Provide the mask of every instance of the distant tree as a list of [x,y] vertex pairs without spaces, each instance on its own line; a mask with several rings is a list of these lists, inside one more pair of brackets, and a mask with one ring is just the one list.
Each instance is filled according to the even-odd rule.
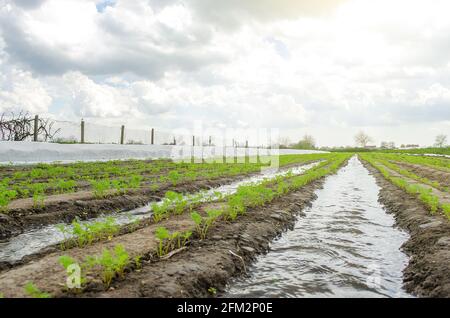
[[385,149],[394,149],[395,147],[395,143],[393,142],[388,142],[382,141],[380,145],[380,148]]
[[439,134],[441,135],[436,136],[435,142],[435,146],[441,148],[446,146],[447,142],[447,136],[443,134]]
[[296,144],[295,143],[294,148],[301,149],[315,149],[316,145],[315,146],[315,141],[313,137],[311,135],[305,134],[303,138]]
[[280,137],[279,140],[279,148],[284,149],[289,147],[291,143],[289,138],[287,137]]
[[371,142],[374,140],[362,130],[355,135],[355,139],[356,145],[361,147],[364,148]]

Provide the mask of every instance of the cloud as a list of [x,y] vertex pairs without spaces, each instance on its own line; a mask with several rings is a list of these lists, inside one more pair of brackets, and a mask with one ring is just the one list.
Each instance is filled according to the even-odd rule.
[[13,0],[14,4],[23,8],[30,9],[35,9],[41,6],[46,0]]
[[118,82],[116,78],[106,79],[104,83],[98,83],[79,72],[69,72],[63,76],[64,83],[64,87],[71,96],[70,103],[73,113],[81,117],[100,118],[129,118],[134,116],[139,117],[145,115],[155,115],[164,113],[168,111],[167,100],[163,96],[164,92],[152,83],[147,81],[140,81],[131,83],[125,82]]
[[34,114],[47,113],[52,102],[52,98],[40,81],[32,77],[31,73],[15,69],[9,70],[2,69],[4,70],[0,74],[0,112],[17,112],[21,110],[24,110]]
[[92,120],[130,123],[135,127],[151,125],[168,129],[190,127],[196,120],[222,127],[278,127],[295,137],[307,133],[317,135],[318,142],[324,144],[353,143],[353,131],[363,128],[378,138],[386,139],[399,127],[398,137],[408,143],[407,131],[420,143],[432,138],[421,133],[434,134],[440,130],[449,131],[450,104],[450,43],[447,39],[450,29],[450,23],[446,15],[450,7],[449,2],[439,0],[432,6],[425,0],[402,0],[294,1],[250,0],[246,1],[154,0],[118,1],[102,0],[70,0],[22,1],[0,0],[0,37],[1,107],[6,108],[21,102],[33,111],[45,111],[62,116],[72,114],[77,121],[82,116]]
[[307,17],[320,15],[331,12],[341,4],[347,2],[344,0],[325,0],[319,1],[299,0],[295,1],[287,0],[247,0],[245,1],[237,0],[217,1],[191,0],[186,3],[188,3],[199,18],[222,28],[233,30],[250,21],[267,22],[275,20],[296,19],[300,17]]
[[61,75],[69,71],[78,71],[92,75],[103,75],[132,73],[145,78],[154,79],[162,77],[166,71],[174,69],[188,71],[194,71],[206,66],[228,61],[221,53],[206,46],[212,37],[208,29],[192,23],[189,11],[178,5],[164,8],[157,14],[145,1],[121,2],[103,8],[102,12],[98,12],[95,3],[91,1],[68,0],[63,2],[59,0],[47,0],[37,10],[29,11],[13,6],[1,11],[0,20],[1,33],[6,45],[5,50],[12,62],[18,63],[36,73],[44,75]]

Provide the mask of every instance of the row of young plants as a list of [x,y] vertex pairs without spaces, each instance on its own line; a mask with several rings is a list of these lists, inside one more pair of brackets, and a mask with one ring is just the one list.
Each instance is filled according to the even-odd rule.
[[[204,201],[202,197],[193,200],[181,202],[181,198],[172,197],[172,200],[168,199],[161,205],[153,207],[153,217],[155,222],[159,222],[164,219],[168,218],[174,214],[181,214],[186,211],[190,211],[191,218],[195,225],[195,234],[200,240],[205,239],[209,231],[218,220],[222,220],[228,222],[232,222],[252,208],[261,207],[272,201],[300,188],[311,182],[338,170],[341,165],[351,156],[347,154],[337,154],[319,164],[315,167],[300,175],[295,175],[289,174],[272,179],[267,180],[262,183],[240,186],[235,193],[221,198],[218,207],[214,209],[206,209],[203,215],[196,210]],[[166,228],[160,227],[157,232],[155,237],[159,242],[159,250],[158,255],[163,256],[174,249],[172,234]]]
[[[235,221],[237,217],[246,213],[250,208],[262,206],[323,176],[336,171],[350,155],[334,155],[303,174],[295,176],[291,174],[262,182],[258,184],[240,186],[235,194],[223,197],[218,196],[222,204],[220,208],[205,211],[201,213],[195,210],[203,201],[204,197],[183,202],[182,195],[173,192],[167,193],[166,197],[170,203],[167,210],[171,213],[179,214],[189,211],[194,224],[193,231],[171,232],[164,227],[159,227],[154,234],[159,244],[156,253],[159,257],[163,257],[173,251],[187,246],[194,233],[196,238],[201,240],[206,238],[210,230],[219,219],[229,222]],[[93,275],[98,275],[107,289],[115,278],[122,278],[127,270],[132,270],[141,266],[142,255],[131,257],[122,245],[117,245],[112,250],[104,249],[101,255],[87,255],[81,263],[68,256],[61,256],[59,262],[66,270],[69,276],[77,269],[81,269],[81,287],[70,291],[81,292],[91,279]],[[82,247],[87,245],[99,239],[105,239],[117,234],[118,226],[111,218],[104,221],[88,225],[82,225],[75,221],[68,233],[69,238],[66,243]],[[35,288],[33,297],[51,296]],[[160,222],[162,218],[154,221]]]
[[432,157],[401,154],[376,153],[375,153],[370,154],[376,158],[393,161],[401,162],[426,166],[439,170],[445,171],[446,172],[450,172],[450,159],[446,158]]
[[[82,247],[90,245],[94,242],[115,236],[120,231],[120,227],[113,217],[107,217],[104,221],[90,222],[81,222],[76,218],[71,225],[60,224],[57,227],[63,235],[64,239],[60,245],[62,250],[75,246]],[[172,191],[167,191],[164,198],[159,202],[153,204],[151,208],[153,213],[153,221],[158,222],[172,214],[178,215],[183,213],[187,210],[192,213],[194,208],[205,202],[218,201],[223,200],[223,194],[219,192],[210,193],[203,191],[197,194],[188,196]],[[140,219],[131,220],[127,226],[131,230],[139,228]],[[237,190],[240,196],[245,196],[248,187],[241,187]],[[230,213],[234,220],[234,215],[238,210],[236,207],[235,211]],[[264,189],[258,188],[254,190],[263,193]],[[292,177],[291,171],[285,177]],[[233,205],[233,200],[237,200],[232,198],[229,203]],[[282,180],[281,176],[274,180]]]
[[128,171],[134,170],[137,174],[146,171],[156,173],[176,165],[174,162],[167,160],[154,160],[150,161],[138,160],[109,160],[111,161],[79,162],[69,164],[49,163],[41,163],[30,166],[24,166],[16,167],[12,165],[6,166],[0,166],[0,170],[11,179],[16,181],[29,179],[42,180],[54,178],[62,178],[76,180],[86,175],[100,177],[105,175],[118,177],[126,175]]
[[431,214],[434,214],[440,211],[450,219],[450,204],[441,202],[440,201],[439,197],[433,194],[431,189],[421,186],[417,184],[411,184],[406,180],[400,177],[393,176],[385,167],[383,163],[378,159],[374,158],[374,156],[370,154],[360,154],[360,157],[364,160],[368,162],[375,168],[389,181],[406,192],[415,196],[428,208]]
[[[69,291],[77,293],[84,291],[83,290],[91,278],[86,275],[91,272],[96,272],[106,288],[109,287],[114,278],[118,277],[123,278],[127,269],[132,269],[129,267],[139,268],[141,265],[141,260],[138,256],[131,258],[129,254],[123,246],[119,244],[111,249],[104,249],[100,255],[89,255],[80,263],[70,256],[64,255],[59,258],[59,264],[64,267],[68,276],[73,276],[72,280],[67,280],[74,285]],[[51,294],[41,290],[30,280],[23,288],[24,294],[31,298],[52,298]],[[3,298],[3,294],[0,292],[0,298]],[[66,284],[66,289],[68,289]]]
[[108,288],[115,277],[123,278],[125,274],[126,269],[130,269],[131,265],[137,268],[141,267],[141,256],[135,256],[133,259],[123,246],[124,245],[118,244],[111,249],[104,249],[100,255],[87,255],[81,263],[69,256],[64,255],[59,258],[59,262],[64,268],[69,276],[78,271],[80,280],[77,288],[71,290],[77,292],[81,292],[90,280],[87,274],[97,273],[106,288]]
[[[152,190],[156,190],[163,184],[169,184],[175,186],[182,182],[194,181],[200,179],[211,179],[228,176],[233,176],[255,172],[262,168],[260,163],[232,164],[221,164],[217,163],[207,164],[192,164],[180,163],[178,164],[164,161],[165,164],[169,165],[173,168],[165,174],[155,177],[147,176],[145,181]],[[0,182],[0,212],[6,213],[8,204],[15,199],[32,197],[35,209],[43,206],[46,195],[66,193],[70,193],[76,191],[78,187],[78,183],[74,180],[54,179],[48,182],[40,182],[36,183],[31,180],[23,181],[19,183],[11,182],[11,178],[3,178]],[[125,176],[120,178],[109,178],[91,179],[90,176],[84,175],[81,177],[84,181],[88,181],[95,197],[102,198],[110,194],[124,194],[129,190],[139,188],[144,182],[144,176],[137,174],[129,173]],[[296,163],[302,163],[320,159],[327,156],[322,154],[313,154],[311,155],[302,155],[284,156],[280,157],[280,166]],[[142,165],[148,165],[148,163],[139,163]]]
[[441,191],[449,192],[450,190],[448,187],[445,187],[439,183],[440,182],[430,180],[427,178],[419,176],[412,172],[406,169],[404,169],[400,167],[396,164],[386,160],[380,158],[376,158],[376,160],[388,168],[406,177],[420,182],[428,185]]

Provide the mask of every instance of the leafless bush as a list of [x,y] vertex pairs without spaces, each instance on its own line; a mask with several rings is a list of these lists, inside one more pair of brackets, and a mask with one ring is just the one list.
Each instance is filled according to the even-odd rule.
[[[11,112],[10,114],[2,113],[0,117],[0,140],[7,141],[23,141],[33,137],[34,135],[34,117],[27,112],[22,111],[18,113]],[[53,139],[60,129],[53,131],[54,120],[39,118],[37,128],[38,139],[45,141]]]

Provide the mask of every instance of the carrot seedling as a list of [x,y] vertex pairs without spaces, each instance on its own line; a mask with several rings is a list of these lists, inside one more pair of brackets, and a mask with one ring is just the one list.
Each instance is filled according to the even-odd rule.
[[31,282],[29,282],[25,285],[24,289],[25,293],[31,297],[34,298],[51,298],[51,295],[47,293],[43,292]]

